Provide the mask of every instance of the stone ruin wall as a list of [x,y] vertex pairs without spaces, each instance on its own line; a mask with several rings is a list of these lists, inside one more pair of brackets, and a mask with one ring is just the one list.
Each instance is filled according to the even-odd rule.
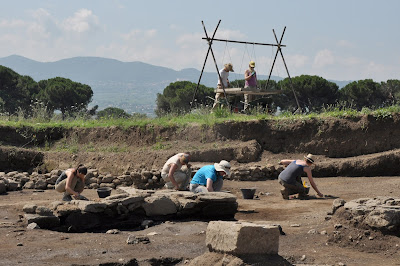
[[[158,169],[126,172],[122,175],[116,175],[101,173],[96,169],[88,169],[88,173],[85,177],[85,184],[87,189],[96,189],[100,187],[109,187],[115,189],[121,186],[123,187],[130,186],[140,189],[158,189],[164,187],[164,182]],[[7,191],[13,191],[23,189],[38,189],[42,190],[49,189],[54,189],[55,183],[57,179],[62,172],[62,170],[53,170],[49,173],[41,174],[37,172],[33,172],[30,174],[26,172],[13,171],[8,173],[0,172],[0,194],[4,193]],[[272,165],[268,165],[263,167],[247,167],[232,169],[231,175],[224,179],[243,181],[260,181],[270,179],[277,179],[278,175],[283,169],[283,167],[276,168]],[[194,168],[192,174],[199,169]]]

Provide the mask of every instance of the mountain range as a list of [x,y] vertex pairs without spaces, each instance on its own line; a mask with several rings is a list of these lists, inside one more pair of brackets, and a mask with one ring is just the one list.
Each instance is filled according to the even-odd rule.
[[[141,62],[124,62],[112,59],[97,57],[77,57],[65,59],[53,62],[40,62],[16,55],[0,58],[0,65],[10,68],[21,75],[27,75],[31,77],[36,81],[44,80],[56,77],[62,77],[91,86],[94,94],[90,106],[98,105],[100,110],[110,106],[124,109],[128,113],[136,112],[154,116],[154,110],[156,107],[156,99],[157,93],[162,93],[165,87],[173,82],[186,80],[197,83],[200,76],[200,71],[193,68],[188,68],[177,71],[169,68],[157,66]],[[204,72],[200,83],[209,87],[215,87],[217,79],[217,72]],[[243,79],[242,73],[232,73],[229,80]],[[343,87],[351,81],[332,81],[337,83],[339,87]],[[267,75],[259,75],[259,79],[268,79]],[[271,79],[278,81],[283,78],[272,76]]]

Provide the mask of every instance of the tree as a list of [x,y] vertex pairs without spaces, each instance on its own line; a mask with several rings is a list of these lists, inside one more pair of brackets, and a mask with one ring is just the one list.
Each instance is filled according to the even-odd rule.
[[[166,113],[175,113],[179,114],[184,113],[190,110],[191,103],[197,84],[187,81],[180,81],[169,84],[164,90],[162,94],[158,93],[156,103],[157,101],[157,107],[156,112],[157,116],[161,116]],[[195,105],[206,105],[207,103],[211,103],[211,100],[207,97],[212,97],[213,99],[215,93],[213,88],[210,88],[200,84],[196,94]]]
[[371,79],[361,80],[352,82],[348,84],[340,90],[340,99],[350,104],[354,107],[360,110],[364,107],[379,107],[383,105],[386,98],[381,88],[380,84],[375,82]]
[[387,82],[381,82],[381,89],[386,99],[385,102],[389,104],[398,104],[400,100],[400,80],[387,80]]
[[[337,103],[338,87],[335,83],[328,81],[321,77],[318,76],[302,75],[292,78],[293,88],[295,92],[301,109],[308,112],[321,110],[324,105]],[[275,95],[272,97],[276,105],[277,105],[283,110],[294,112],[298,108],[290,82],[290,78],[287,78],[278,82],[277,87],[282,89],[283,93],[279,95]]]
[[114,107],[108,107],[98,112],[97,113],[97,117],[100,118],[127,118],[132,117],[122,109]]
[[43,101],[47,106],[50,111],[59,110],[61,111],[64,119],[67,112],[71,113],[86,110],[87,106],[90,102],[93,96],[93,92],[90,86],[76,82],[74,82],[69,79],[58,77],[50,79],[39,81],[40,91],[38,95],[39,99]]
[[11,114],[14,113],[20,109],[24,111],[30,111],[30,105],[35,96],[39,90],[37,83],[29,76],[22,76],[10,69],[2,66],[0,66],[0,106],[1,110],[7,112]]

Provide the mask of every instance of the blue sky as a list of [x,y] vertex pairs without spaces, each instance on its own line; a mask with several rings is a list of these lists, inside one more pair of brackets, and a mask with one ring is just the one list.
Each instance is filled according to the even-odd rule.
[[[66,58],[80,56],[96,56],[116,59],[125,62],[138,61],[179,70],[186,68],[201,69],[208,47],[206,41],[202,40],[204,33],[201,22],[203,20],[210,36],[219,20],[222,20],[215,38],[264,43],[276,43],[272,30],[274,28],[279,40],[284,27],[287,27],[282,43],[286,45],[283,52],[291,77],[303,74],[315,75],[334,80],[357,80],[371,78],[377,81],[385,81],[389,79],[400,79],[400,17],[398,13],[400,9],[400,1],[394,0],[373,1],[369,0],[345,0],[327,1],[323,0],[237,1],[222,1],[212,0],[194,1],[162,0],[158,1],[98,0],[72,0],[66,1],[44,0],[19,0],[7,1],[1,0],[0,19],[0,58],[15,54],[43,62],[51,62]],[[233,63],[236,75],[241,75],[247,67],[249,60],[255,60],[257,73],[268,75],[275,51],[272,47],[215,42],[213,46],[218,66],[229,61]],[[272,74],[286,78],[286,71],[282,64],[282,60],[278,56],[278,63]],[[206,71],[216,71],[213,62],[210,57],[206,66]]]

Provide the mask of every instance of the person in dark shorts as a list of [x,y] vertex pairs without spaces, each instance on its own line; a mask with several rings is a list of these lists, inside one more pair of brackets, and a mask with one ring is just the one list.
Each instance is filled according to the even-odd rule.
[[299,198],[307,198],[308,193],[307,188],[304,187],[301,179],[301,175],[305,172],[308,178],[311,185],[316,192],[319,197],[323,197],[323,195],[318,189],[313,179],[312,174],[310,167],[314,162],[313,155],[309,153],[307,156],[303,156],[305,160],[281,160],[279,164],[286,166],[288,166],[279,174],[278,179],[279,183],[284,187],[281,190],[281,192],[283,199],[288,200],[290,195],[298,194]]
[[75,168],[71,168],[64,171],[62,173],[56,181],[55,186],[56,191],[61,192],[59,193],[64,193],[62,200],[65,201],[71,201],[72,199],[79,200],[89,200],[81,194],[84,189],[85,183],[85,176],[87,173],[87,168],[81,164]]

